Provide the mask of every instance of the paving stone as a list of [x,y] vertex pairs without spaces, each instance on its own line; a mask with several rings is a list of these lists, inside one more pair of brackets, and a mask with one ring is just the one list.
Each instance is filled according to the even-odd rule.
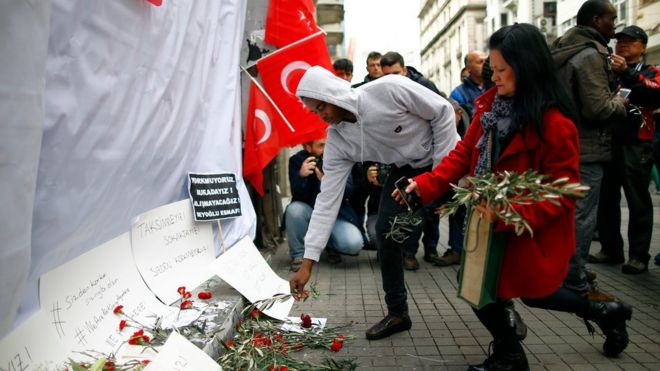
[[[321,297],[294,304],[291,315],[309,312],[318,317],[327,317],[330,324],[354,323],[346,332],[354,337],[339,354],[322,354],[326,356],[356,358],[360,365],[359,370],[465,370],[468,364],[479,364],[485,359],[492,339],[490,334],[478,320],[468,304],[456,296],[457,289],[456,274],[458,266],[437,267],[421,261],[423,250],[419,248],[420,269],[415,272],[405,272],[409,310],[413,323],[412,329],[378,341],[365,340],[364,332],[383,318],[387,311],[381,286],[382,280],[375,251],[362,251],[358,257],[343,257],[343,263],[332,267],[323,260],[315,266],[311,282],[317,282]],[[660,370],[660,301],[657,295],[660,291],[660,266],[649,265],[649,272],[641,275],[622,275],[619,265],[588,264],[588,268],[598,275],[599,288],[633,305],[633,319],[629,321],[630,345],[618,358],[606,358],[601,351],[604,339],[598,327],[594,336],[589,334],[582,320],[575,315],[526,307],[519,299],[513,301],[528,327],[528,336],[523,342],[531,369],[535,370]],[[271,265],[282,278],[290,278],[288,250],[285,242],[272,256]],[[650,255],[655,256],[660,250],[660,223],[655,220]],[[446,250],[447,220],[442,218],[440,227],[441,239],[437,252]],[[628,219],[625,203],[622,209],[622,231],[625,238]],[[654,215],[660,215],[660,196],[653,195]],[[600,251],[600,243],[592,242],[591,252]]]

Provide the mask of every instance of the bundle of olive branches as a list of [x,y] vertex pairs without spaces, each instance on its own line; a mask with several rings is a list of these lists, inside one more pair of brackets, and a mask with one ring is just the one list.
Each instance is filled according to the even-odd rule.
[[521,235],[526,229],[533,237],[533,232],[528,222],[521,217],[514,205],[525,205],[545,201],[560,206],[558,199],[565,196],[578,197],[584,197],[590,188],[579,183],[568,183],[569,179],[564,177],[551,181],[546,181],[550,176],[539,174],[533,170],[528,170],[521,174],[510,171],[506,171],[495,173],[489,173],[482,176],[467,177],[467,186],[463,187],[452,184],[455,193],[451,201],[436,209],[441,216],[447,216],[456,212],[461,205],[469,207],[483,203],[493,206],[498,217],[502,219],[507,225],[513,225],[516,235]]

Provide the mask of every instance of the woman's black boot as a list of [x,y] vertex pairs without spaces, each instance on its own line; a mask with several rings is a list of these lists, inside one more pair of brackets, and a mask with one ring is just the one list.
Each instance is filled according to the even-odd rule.
[[616,357],[626,348],[629,342],[629,338],[626,328],[626,320],[630,320],[632,315],[632,307],[626,303],[618,302],[589,302],[589,313],[584,318],[590,333],[595,332],[592,326],[586,320],[593,320],[599,327],[606,338],[603,348],[604,354],[608,357]]
[[469,366],[468,371],[528,371],[529,367],[528,362],[522,347],[518,341],[514,343],[506,344],[502,341],[494,340],[496,341],[491,342],[491,346],[494,351],[482,364]]

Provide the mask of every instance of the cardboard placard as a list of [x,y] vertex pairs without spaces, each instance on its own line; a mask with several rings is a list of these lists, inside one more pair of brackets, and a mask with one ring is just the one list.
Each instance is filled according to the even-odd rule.
[[51,324],[50,312],[40,310],[0,341],[0,370],[15,371],[60,370],[66,368],[68,350],[59,340]]
[[59,339],[67,348],[77,351],[85,351],[91,349],[104,353],[114,352],[120,344],[126,341],[132,332],[128,330],[120,332],[118,326],[120,318],[112,312],[117,305],[124,305],[123,311],[129,316],[147,326],[153,324],[156,315],[160,316],[178,309],[168,307],[159,302],[142,281],[131,256],[131,251],[128,233],[124,234],[97,247],[41,276],[40,283],[40,306],[49,316],[49,326],[53,327]]
[[132,252],[138,269],[144,280],[149,287],[163,302],[170,304],[181,298],[176,289],[182,285],[192,290],[213,275],[205,269],[215,258],[212,229],[210,223],[198,223],[193,220],[192,209],[188,200],[184,199],[180,201],[151,210],[138,216],[132,224],[131,235]]
[[242,215],[240,199],[236,185],[236,179],[235,175],[230,173],[218,174],[209,174],[189,173],[189,193],[193,207],[193,214],[196,221],[209,221],[237,217]]
[[197,347],[177,332],[172,332],[163,346],[158,352],[158,356],[145,367],[144,371],[156,371],[160,370],[183,371],[189,370],[204,371],[218,371],[222,370],[221,366],[218,364],[203,351]]
[[[211,271],[237,290],[251,302],[272,298],[277,294],[290,294],[290,286],[288,282],[277,275],[263,258],[249,237],[245,237],[213,262],[210,267]],[[268,316],[285,321],[290,311],[294,300],[292,297],[284,302],[278,302],[268,309],[262,311]]]

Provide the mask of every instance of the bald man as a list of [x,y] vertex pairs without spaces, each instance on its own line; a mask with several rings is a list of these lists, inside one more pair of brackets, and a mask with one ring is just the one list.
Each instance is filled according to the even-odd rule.
[[464,59],[465,66],[468,76],[463,79],[463,83],[458,86],[451,92],[450,97],[457,101],[461,105],[470,109],[470,115],[474,110],[474,99],[484,92],[482,76],[482,69],[487,56],[484,52],[478,50],[469,52]]

